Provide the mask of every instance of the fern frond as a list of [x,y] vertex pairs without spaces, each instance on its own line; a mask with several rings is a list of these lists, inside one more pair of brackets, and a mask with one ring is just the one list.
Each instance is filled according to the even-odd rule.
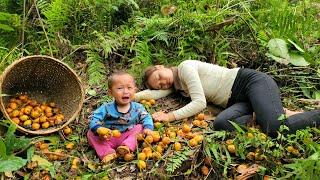
[[110,53],[111,54],[112,52],[117,50],[121,45],[121,43],[117,40],[119,39],[118,35],[114,32],[108,32],[106,36],[104,36],[100,33],[96,31],[92,32],[95,34],[99,41],[99,45],[104,51],[104,55],[106,59]]
[[168,158],[168,162],[166,167],[166,171],[170,173],[173,173],[176,169],[180,168],[184,161],[188,160],[189,158],[190,153],[190,149],[187,147],[180,152],[174,152],[174,154],[170,157]]
[[88,75],[88,81],[89,85],[99,85],[105,77],[107,73],[104,65],[102,62],[101,58],[97,52],[91,50],[87,50],[89,51],[86,51],[87,55],[87,59],[88,67],[87,71]]

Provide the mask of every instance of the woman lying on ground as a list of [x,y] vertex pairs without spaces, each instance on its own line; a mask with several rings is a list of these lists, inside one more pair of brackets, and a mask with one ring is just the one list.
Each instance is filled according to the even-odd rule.
[[[252,117],[254,111],[257,122],[260,126],[262,131],[273,137],[276,136],[281,123],[278,119],[285,111],[282,105],[278,86],[272,78],[264,73],[250,69],[242,68],[238,68],[230,69],[216,65],[194,60],[185,60],[176,67],[167,68],[162,65],[158,65],[150,67],[145,71],[144,82],[148,89],[135,94],[135,100],[138,101],[142,99],[158,99],[166,96],[175,91],[179,92],[183,95],[191,98],[191,102],[179,109],[169,113],[161,112],[157,112],[152,115],[154,120],[163,121],[170,121],[177,120],[193,116],[206,108],[207,102],[211,102],[216,105],[226,108],[216,118],[213,124],[214,130],[233,130],[234,128],[229,121],[233,121],[241,125],[245,125]],[[288,119],[283,123],[290,128],[288,133],[293,133],[297,130],[309,126],[320,126],[320,109],[296,114],[291,112],[287,113]]]

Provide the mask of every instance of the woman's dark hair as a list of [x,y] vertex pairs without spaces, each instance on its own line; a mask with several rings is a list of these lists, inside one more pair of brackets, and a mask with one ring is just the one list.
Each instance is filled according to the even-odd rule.
[[155,66],[150,66],[146,68],[144,72],[144,74],[142,79],[142,83],[144,87],[144,88],[153,89],[149,86],[148,81],[148,80],[152,73],[156,71],[158,68]]

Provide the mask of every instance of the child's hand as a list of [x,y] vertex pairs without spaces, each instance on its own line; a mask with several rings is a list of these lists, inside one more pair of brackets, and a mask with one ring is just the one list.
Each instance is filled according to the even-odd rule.
[[97,134],[102,138],[108,140],[112,137],[112,133],[111,130],[105,127],[99,127],[97,130]]
[[144,128],[143,133],[147,135],[151,135],[153,132],[153,131],[149,129],[145,129]]

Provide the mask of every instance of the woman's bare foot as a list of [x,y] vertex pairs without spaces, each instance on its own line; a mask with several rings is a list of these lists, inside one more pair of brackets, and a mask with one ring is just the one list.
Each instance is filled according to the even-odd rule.
[[303,112],[304,111],[292,111],[286,108],[284,108],[285,114],[288,118],[289,117],[296,114]]

